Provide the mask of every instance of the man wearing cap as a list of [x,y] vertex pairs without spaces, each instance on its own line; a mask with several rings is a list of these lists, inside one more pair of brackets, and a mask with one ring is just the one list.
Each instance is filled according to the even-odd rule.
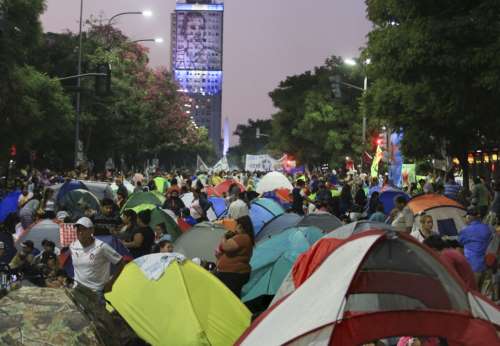
[[464,248],[464,255],[471,266],[477,280],[479,280],[480,276],[486,270],[485,256],[487,248],[493,236],[492,230],[489,225],[487,225],[481,222],[480,212],[477,207],[472,206],[467,209],[466,220],[467,226],[463,228],[459,235],[459,242]]
[[[75,289],[82,291],[87,295],[91,292],[95,293],[95,298],[99,298],[100,302],[103,302],[102,297],[104,292],[110,291],[115,280],[123,268],[124,264],[122,256],[115,251],[112,247],[100,240],[93,237],[94,226],[91,220],[86,217],[82,217],[75,224],[77,231],[77,239],[70,246],[71,257],[74,270],[74,279],[76,283]],[[116,274],[111,278],[110,272],[111,264],[117,265]]]

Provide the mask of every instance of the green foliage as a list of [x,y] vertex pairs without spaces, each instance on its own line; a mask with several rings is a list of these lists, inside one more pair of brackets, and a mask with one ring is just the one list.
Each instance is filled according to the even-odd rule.
[[[236,146],[230,147],[227,154],[231,162],[235,162],[239,167],[243,167],[245,155],[250,154],[268,153],[269,151],[268,145],[272,131],[272,124],[271,119],[256,119],[258,120],[249,119],[247,124],[239,124],[233,134],[239,137],[239,144]],[[257,127],[260,131],[261,136],[257,139]]]
[[370,115],[385,118],[390,125],[404,130],[403,150],[405,154],[417,158],[423,158],[429,155],[437,155],[442,147],[451,156],[458,156],[464,164],[466,151],[495,143],[500,126],[498,111],[500,104],[500,4],[497,0],[409,1],[367,0],[368,17],[376,26],[369,36],[368,46],[363,54],[371,57],[368,73],[375,82],[370,87],[366,98],[367,110]]
[[270,93],[274,105],[279,111],[272,116],[272,126],[273,130],[272,141],[273,147],[293,155],[302,163],[319,165],[325,162],[335,166],[341,165],[343,158],[347,155],[355,157],[359,157],[362,150],[361,111],[358,100],[361,95],[361,91],[342,86],[342,99],[335,99],[332,94],[330,78],[334,75],[340,75],[343,82],[362,87],[364,75],[362,68],[343,66],[340,58],[333,56],[323,66],[315,68],[314,72],[308,71],[300,75],[292,76],[281,82],[278,88]]

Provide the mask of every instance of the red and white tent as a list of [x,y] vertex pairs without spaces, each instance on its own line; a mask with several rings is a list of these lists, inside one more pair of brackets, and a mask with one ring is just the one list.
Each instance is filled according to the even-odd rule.
[[281,299],[275,303],[251,325],[238,341],[238,345],[358,345],[389,337],[402,336],[425,336],[446,338],[448,345],[498,345],[500,341],[496,333],[500,330],[500,313],[499,308],[478,293],[469,291],[452,271],[445,266],[434,252],[407,235],[391,231],[373,230],[355,234],[347,239],[323,238],[297,260],[292,271],[293,284]]

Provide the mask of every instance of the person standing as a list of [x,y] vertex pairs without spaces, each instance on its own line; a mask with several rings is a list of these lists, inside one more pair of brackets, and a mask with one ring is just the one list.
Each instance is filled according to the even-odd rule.
[[239,192],[237,199],[230,203],[228,210],[228,212],[227,217],[235,220],[241,217],[250,215],[249,214],[249,209],[247,204],[244,200],[245,196],[245,192]]
[[300,215],[304,215],[304,200],[306,196],[306,195],[304,191],[305,182],[301,179],[296,181],[296,185],[292,191],[292,199],[293,197],[292,206],[292,211]]
[[254,243],[255,245],[253,226],[249,216],[242,216],[236,220],[236,232],[228,231],[222,239],[216,253],[217,259],[217,271],[216,275],[237,297],[241,297],[241,289],[249,280],[251,271],[250,260],[252,256]]
[[483,183],[480,177],[476,177],[473,179],[474,185],[471,191],[471,205],[477,208],[480,214],[481,219],[485,217],[488,210],[489,200],[489,191]]
[[413,215],[410,209],[407,205],[407,202],[404,196],[400,195],[395,197],[395,209],[391,213],[393,221],[392,221],[391,225],[399,231],[408,233],[411,233],[413,225]]
[[492,230],[489,225],[487,225],[481,222],[481,215],[479,209],[476,207],[472,206],[467,209],[466,220],[467,225],[459,234],[459,242],[464,248],[464,254],[472,269],[475,274],[478,285],[483,272],[486,270],[485,256],[487,248],[493,236]]

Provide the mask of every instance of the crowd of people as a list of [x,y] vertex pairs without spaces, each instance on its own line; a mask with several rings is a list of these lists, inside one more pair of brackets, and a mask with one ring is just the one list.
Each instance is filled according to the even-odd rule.
[[[171,253],[174,247],[173,240],[164,223],[151,226],[151,210],[136,211],[130,209],[122,210],[129,196],[135,192],[158,190],[154,179],[161,176],[169,183],[164,192],[165,200],[161,208],[171,210],[179,224],[186,228],[208,220],[207,213],[211,206],[206,189],[229,179],[234,182],[223,195],[226,201],[227,211],[225,218],[234,222],[220,221],[228,230],[215,251],[217,260],[216,264],[203,263],[239,298],[242,288],[249,279],[251,271],[250,261],[255,243],[253,226],[249,214],[250,202],[260,195],[254,191],[264,173],[234,172],[204,173],[190,174],[186,172],[156,172],[147,179],[141,174],[136,174],[94,177],[116,185],[115,197],[100,200],[100,210],[87,210],[81,215],[59,208],[54,190],[49,186],[74,179],[88,179],[93,177],[74,174],[62,176],[46,171],[23,172],[10,189],[21,189],[17,212],[9,215],[1,225],[0,238],[0,268],[7,266],[16,276],[29,278],[38,285],[49,287],[73,287],[94,306],[104,304],[104,293],[112,289],[113,283],[125,265],[125,260],[116,250],[95,236],[102,235],[115,235],[134,259],[154,252]],[[287,211],[301,215],[329,213],[335,215],[344,223],[360,220],[367,220],[389,224],[398,231],[406,233],[435,250],[471,289],[490,287],[491,297],[498,300],[497,264],[488,262],[486,254],[497,233],[497,222],[500,216],[500,183],[487,184],[485,178],[474,178],[470,194],[456,182],[453,174],[429,176],[403,188],[411,196],[434,193],[441,194],[462,204],[467,209],[466,226],[455,239],[448,238],[436,233],[432,215],[420,214],[418,225],[414,225],[414,215],[408,207],[406,198],[398,195],[394,201],[394,209],[387,214],[379,198],[381,192],[392,187],[387,175],[374,178],[351,171],[342,179],[333,171],[324,173],[286,175],[294,187],[288,196]],[[49,239],[36,244],[29,240],[22,242],[18,252],[14,246],[16,234],[42,219],[48,219],[74,223],[78,238],[66,249],[59,249]],[[62,252],[70,254],[74,270],[73,278],[69,277],[60,265]],[[187,193],[193,193],[193,202],[187,206],[180,197]],[[133,181],[133,191],[125,185],[125,181]]]

